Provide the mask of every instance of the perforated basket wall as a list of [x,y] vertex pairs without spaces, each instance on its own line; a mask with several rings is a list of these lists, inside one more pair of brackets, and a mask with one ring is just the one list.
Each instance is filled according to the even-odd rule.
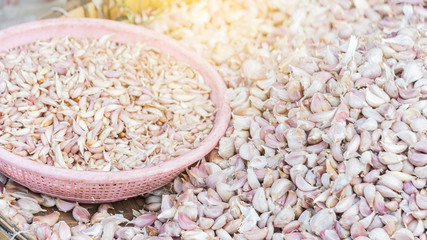
[[177,169],[166,173],[160,174],[150,177],[143,178],[132,181],[129,179],[123,179],[122,181],[118,181],[102,183],[91,183],[75,180],[63,180],[47,177],[41,174],[23,170],[5,163],[1,161],[0,166],[0,171],[4,173],[10,178],[22,185],[28,186],[33,192],[39,192],[69,200],[91,203],[98,202],[112,202],[127,198],[133,197],[156,189],[170,182],[185,169]]

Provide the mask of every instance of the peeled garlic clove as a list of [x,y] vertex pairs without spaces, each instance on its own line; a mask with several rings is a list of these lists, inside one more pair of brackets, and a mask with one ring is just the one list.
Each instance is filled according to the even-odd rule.
[[85,223],[90,221],[90,214],[86,208],[82,207],[77,203],[73,209],[72,213],[73,217],[76,221]]
[[46,223],[50,226],[52,226],[58,221],[60,214],[59,212],[55,211],[51,213],[51,214],[43,216],[38,216],[34,217],[33,222]]

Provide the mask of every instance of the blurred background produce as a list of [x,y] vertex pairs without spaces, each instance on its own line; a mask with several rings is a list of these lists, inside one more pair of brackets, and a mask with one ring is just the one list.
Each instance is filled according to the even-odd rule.
[[[84,0],[0,0],[0,28],[4,28],[9,26],[42,18],[63,17],[90,17],[111,19],[134,24],[142,24],[150,22],[170,5],[173,0]],[[180,0],[180,2],[190,3],[199,0]]]
[[62,6],[68,1],[66,0],[0,0],[0,29],[13,25],[34,20],[45,14],[51,10]]

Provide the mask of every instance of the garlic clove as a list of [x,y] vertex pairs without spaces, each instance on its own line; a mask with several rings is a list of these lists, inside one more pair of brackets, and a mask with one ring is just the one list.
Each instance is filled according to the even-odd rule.
[[75,204],[76,203],[66,201],[58,198],[56,200],[56,207],[57,207],[59,211],[66,212],[70,211],[74,208]]
[[59,218],[60,214],[59,212],[55,211],[50,214],[43,216],[38,216],[34,217],[33,222],[43,223],[47,223],[50,227],[51,226],[55,225]]
[[82,207],[77,203],[76,203],[73,209],[72,213],[73,217],[76,221],[85,223],[90,221],[90,214],[86,208]]
[[184,230],[190,231],[195,229],[197,225],[197,223],[191,220],[185,213],[179,212],[178,215],[178,223],[181,229],[182,228]]

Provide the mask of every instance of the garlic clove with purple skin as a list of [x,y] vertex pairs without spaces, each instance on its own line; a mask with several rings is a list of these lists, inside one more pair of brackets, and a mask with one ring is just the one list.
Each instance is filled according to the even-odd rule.
[[302,191],[312,191],[318,188],[311,185],[300,175],[297,175],[295,179],[295,184],[299,190],[300,189]]
[[419,208],[423,210],[427,210],[427,194],[424,190],[424,193],[417,193],[415,199],[416,197],[416,203]]
[[125,227],[117,229],[114,235],[115,235],[115,237],[125,240],[130,240],[140,231],[138,230],[134,227]]
[[377,213],[381,214],[385,214],[387,211],[386,207],[385,206],[384,197],[378,192],[375,193],[374,204],[374,208]]
[[256,191],[252,201],[253,206],[255,209],[256,210],[261,213],[267,212],[269,210],[268,208],[267,197],[266,199],[265,189],[262,187],[261,187],[256,190]]
[[47,210],[42,209],[38,203],[28,198],[22,198],[18,200],[17,199],[17,203],[19,207],[23,210],[28,211],[34,214],[38,213],[39,212],[43,212]]
[[402,191],[403,187],[403,183],[402,180],[391,174],[384,174],[379,177],[380,179],[377,183],[385,186],[397,192],[398,192]]
[[405,228],[400,228],[402,229],[398,229],[394,234],[395,239],[404,240],[414,240],[414,236],[413,233],[409,230]]
[[59,221],[54,227],[55,233],[56,231],[59,236],[59,239],[62,240],[70,240],[71,238],[71,230],[70,228],[65,221]]
[[210,218],[215,219],[221,215],[223,214],[224,208],[223,206],[219,205],[215,206],[207,206],[203,208],[203,212],[206,217]]
[[50,227],[47,223],[39,223],[32,225],[33,232],[34,231],[36,234],[38,239],[49,239],[52,235],[53,233]]
[[249,231],[247,231],[243,233],[245,237],[249,240],[260,240],[265,239],[268,233],[268,229],[266,228],[264,228],[260,229],[256,228]]
[[47,223],[50,227],[51,226],[55,225],[59,218],[60,214],[59,212],[55,211],[50,214],[43,216],[38,216],[34,217],[33,222],[43,223]]
[[385,240],[390,239],[390,238],[384,229],[380,228],[376,228],[372,230],[371,230],[368,235],[371,240]]
[[423,73],[421,68],[416,62],[412,61],[405,65],[402,77],[404,78],[407,84],[417,81],[423,77]]
[[57,198],[56,201],[56,207],[57,207],[59,211],[66,212],[70,211],[75,207],[75,203],[74,202],[70,202]]
[[287,179],[277,179],[277,180],[273,182],[272,187],[271,185],[270,195],[273,201],[275,201],[282,196],[287,192],[293,187],[293,185],[291,181]]
[[90,221],[90,214],[86,208],[82,207],[77,203],[76,203],[74,208],[73,209],[72,213],[73,217],[76,221],[86,223]]
[[354,194],[352,195],[347,197],[339,201],[335,207],[335,209],[334,207],[336,213],[342,213],[349,209],[354,203],[355,196]]
[[195,230],[193,231],[183,231],[181,235],[182,240],[183,239],[190,240],[207,240],[209,239],[209,235],[205,232],[200,230]]
[[94,237],[100,237],[103,231],[103,224],[99,223],[97,223],[81,231],[81,233],[87,236]]
[[55,206],[56,202],[55,199],[49,196],[45,195],[42,194],[41,196],[43,199],[42,206],[48,207],[52,207]]
[[320,233],[320,236],[324,239],[336,240],[340,240],[342,238],[340,238],[335,230],[328,229],[326,230],[325,231]]
[[190,231],[195,229],[197,225],[197,223],[191,220],[185,213],[179,212],[178,215],[178,223],[181,229],[182,228],[184,230]]
[[336,221],[336,217],[335,212],[331,209],[325,208],[316,213],[311,219],[310,222],[310,226],[313,232],[317,234],[327,229],[333,229],[333,225],[334,226]]
[[102,240],[113,240],[114,238],[115,233],[119,226],[118,225],[115,221],[108,221],[104,223],[103,222],[102,231]]
[[182,230],[177,222],[173,221],[169,221],[162,225],[160,229],[160,233],[163,233],[168,235],[172,237],[179,237],[181,234]]
[[142,228],[146,226],[152,225],[157,218],[156,214],[154,213],[146,213],[148,214],[144,214],[132,220],[131,223],[132,223],[136,226]]
[[209,229],[211,228],[215,221],[214,219],[204,217],[200,217],[198,221],[198,224],[202,230]]
[[293,209],[288,205],[287,205],[276,215],[273,221],[274,228],[275,227],[282,228],[295,219],[295,214]]
[[423,166],[427,165],[427,154],[424,154],[416,151],[410,150],[408,153],[408,161],[414,165],[414,166],[419,167],[423,167]]
[[414,144],[414,149],[418,151],[418,152],[427,153],[427,141],[423,140],[425,141],[418,141],[418,142]]

